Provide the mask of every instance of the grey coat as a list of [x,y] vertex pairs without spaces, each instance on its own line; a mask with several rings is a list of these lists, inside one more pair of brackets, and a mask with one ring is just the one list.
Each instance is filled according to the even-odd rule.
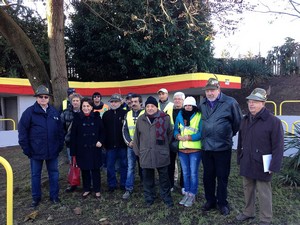
[[157,168],[166,166],[170,164],[170,156],[169,143],[171,142],[172,138],[173,131],[171,127],[170,118],[167,114],[161,112],[165,117],[165,122],[166,131],[164,135],[165,142],[161,145],[157,144],[156,132],[156,128],[155,121],[151,124],[146,114],[141,115],[137,120],[135,133],[133,141],[134,143],[133,149],[136,155],[139,157],[141,166],[143,168]]
[[270,173],[264,172],[263,168],[263,164],[262,155],[268,154],[272,154],[272,158],[270,166],[270,171],[274,172],[278,172],[280,169],[283,156],[284,142],[284,134],[281,121],[276,117],[270,113],[267,109],[263,108],[261,112],[257,115],[255,120],[252,123],[250,120],[250,114],[246,115],[242,121],[239,133],[237,156],[237,162],[240,167],[240,175],[253,179],[264,181],[270,181],[272,176]]

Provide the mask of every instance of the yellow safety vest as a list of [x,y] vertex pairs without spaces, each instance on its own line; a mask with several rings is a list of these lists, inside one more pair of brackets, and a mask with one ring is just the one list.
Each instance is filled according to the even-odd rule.
[[139,114],[138,117],[133,117],[133,112],[132,110],[128,112],[127,113],[126,119],[129,132],[130,138],[133,139],[135,131],[136,126],[136,122],[138,118],[139,117],[146,112],[144,111],[146,110],[142,110]]
[[68,99],[64,99],[66,100],[63,100],[62,105],[62,110],[68,109],[67,108]]
[[[174,103],[170,102],[166,105],[166,106],[163,111],[169,115],[170,116],[170,120],[172,128],[174,127],[173,116],[173,109]],[[159,107],[158,107],[160,110],[160,104],[159,102]]]
[[[201,115],[200,113],[196,113],[190,122],[190,126],[182,126],[181,122],[180,124],[179,122],[179,127],[181,134],[181,136],[190,135],[192,135],[198,132],[199,127],[199,123],[201,119]],[[179,141],[179,149],[201,149],[202,145],[200,140],[196,141]]]
[[99,112],[100,114],[100,116],[101,118],[104,112],[109,110],[109,106],[106,104],[104,104],[102,108],[103,109],[94,109],[94,112]]

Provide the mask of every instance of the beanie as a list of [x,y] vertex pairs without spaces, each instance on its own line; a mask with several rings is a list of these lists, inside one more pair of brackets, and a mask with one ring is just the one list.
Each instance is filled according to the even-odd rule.
[[196,103],[196,101],[194,97],[188,96],[190,97],[187,97],[184,101],[183,106],[189,105],[193,106],[197,106]]
[[152,104],[156,106],[157,107],[158,107],[158,103],[156,99],[154,97],[150,96],[149,96],[146,101],[145,104],[145,108],[147,105],[148,104]]

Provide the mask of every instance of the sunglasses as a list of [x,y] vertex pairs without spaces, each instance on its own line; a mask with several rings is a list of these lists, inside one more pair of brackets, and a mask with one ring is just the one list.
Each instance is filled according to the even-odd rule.
[[45,98],[43,99],[48,99],[50,97],[48,96],[44,95],[46,96],[39,95],[38,98],[42,99]]

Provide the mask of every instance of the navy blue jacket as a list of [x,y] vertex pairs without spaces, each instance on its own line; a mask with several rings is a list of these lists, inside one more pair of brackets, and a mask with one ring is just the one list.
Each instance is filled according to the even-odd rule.
[[57,110],[49,104],[46,113],[37,102],[35,104],[27,108],[23,113],[20,120],[18,125],[19,139],[19,143],[25,155],[32,159],[43,160],[53,159],[58,157],[60,151],[63,149],[64,137],[62,124],[60,120],[60,116]]

